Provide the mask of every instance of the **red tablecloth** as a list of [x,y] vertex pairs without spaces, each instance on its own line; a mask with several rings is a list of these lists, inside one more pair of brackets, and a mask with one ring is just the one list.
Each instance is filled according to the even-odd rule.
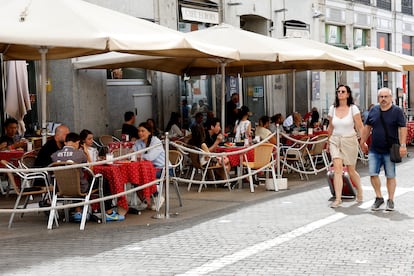
[[125,149],[129,149],[133,147],[135,143],[136,142],[129,141],[127,142],[111,142],[108,144],[109,152],[111,152],[116,149],[120,148],[122,144],[122,148]]
[[406,142],[407,144],[411,144],[412,140],[413,142],[414,136],[414,121],[408,121],[407,124],[407,138]]
[[[129,183],[136,185],[140,185],[148,183],[156,179],[156,171],[154,165],[149,161],[140,161],[138,162],[134,162],[118,164],[108,165],[98,165],[93,167],[94,173],[100,173],[107,179],[108,179],[112,195],[124,191],[124,184]],[[128,210],[128,203],[125,195],[117,198],[118,212],[125,214]],[[149,204],[150,201],[150,197],[153,193],[157,191],[156,183],[151,186],[143,189],[143,194]],[[120,211],[120,208],[124,209],[125,211]]]
[[11,150],[9,151],[0,151],[0,160],[5,160],[10,162],[16,166],[18,166],[18,160],[23,156],[25,152],[22,150]]
[[[230,165],[231,167],[235,167],[240,165],[240,154],[228,154],[230,155],[226,155],[229,159]],[[238,151],[245,148],[246,147],[217,147],[216,150],[217,153],[225,152],[232,153],[230,152]],[[253,161],[254,159],[254,149],[247,151],[247,157],[248,161]]]

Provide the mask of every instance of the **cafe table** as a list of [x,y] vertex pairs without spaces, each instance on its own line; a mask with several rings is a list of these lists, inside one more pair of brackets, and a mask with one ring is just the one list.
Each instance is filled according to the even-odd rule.
[[414,121],[408,121],[407,124],[407,135],[406,144],[410,144],[409,145],[413,142],[414,136]]
[[225,152],[230,154],[225,157],[228,157],[229,161],[231,167],[235,167],[239,166],[242,162],[244,154],[248,155],[247,156],[248,161],[253,161],[254,159],[254,151],[253,149],[243,153],[239,154],[231,154],[233,152],[239,151],[244,149],[247,147],[243,146],[239,147],[240,146],[225,147],[227,146],[220,146],[216,148],[216,153],[221,153]]
[[116,141],[108,143],[108,146],[109,152],[113,152],[116,149],[120,149],[122,151],[124,149],[130,149],[134,147],[135,142],[131,141]]
[[[108,180],[112,195],[125,191],[125,184],[130,183],[133,185],[142,185],[154,181],[156,178],[156,170],[151,161],[143,160],[134,162],[128,161],[115,161],[113,164],[97,165],[93,167],[94,173],[100,173]],[[126,214],[129,208],[126,196],[121,196],[117,198],[118,213],[122,215]],[[143,189],[143,195],[150,207],[151,195],[157,191],[157,186],[155,184]]]
[[[233,154],[231,153],[245,149],[246,149],[246,146],[230,146],[232,147],[224,146],[220,146],[216,148],[216,153],[221,153],[225,152],[230,154],[226,155],[227,158],[228,156],[229,162],[231,167],[236,167],[237,169],[237,175],[239,178],[242,174],[242,164],[244,157],[245,154],[249,162],[250,161],[254,161],[254,150],[252,149],[246,152]],[[241,178],[238,182],[240,188],[242,183]]]
[[25,151],[23,150],[19,150],[15,149],[17,150],[10,150],[0,151],[0,160],[5,160],[12,163],[16,166],[18,166],[18,160],[24,155]]

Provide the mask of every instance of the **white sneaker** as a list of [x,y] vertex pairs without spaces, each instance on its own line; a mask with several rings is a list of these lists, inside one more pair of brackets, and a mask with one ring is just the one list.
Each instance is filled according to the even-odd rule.
[[[151,209],[155,211],[157,210],[156,205],[158,201],[158,197],[156,197],[155,199],[154,197],[154,202],[151,206]],[[165,198],[161,195],[159,199],[159,209],[161,208],[165,200]]]

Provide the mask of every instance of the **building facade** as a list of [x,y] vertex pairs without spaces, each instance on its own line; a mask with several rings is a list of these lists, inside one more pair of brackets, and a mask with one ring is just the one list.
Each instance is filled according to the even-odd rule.
[[[126,0],[122,1],[100,0],[87,0],[89,2],[154,22],[173,29],[186,32],[209,27],[222,22],[264,35],[273,37],[300,36],[352,50],[366,45],[405,54],[412,55],[413,49],[414,23],[412,0],[355,0],[351,1],[337,0],[238,0],[150,0]],[[66,123],[73,131],[79,131],[84,128],[90,129],[97,135],[107,133],[111,134],[121,127],[124,112],[130,110],[137,113],[137,123],[153,117],[160,128],[164,130],[171,112],[181,112],[181,103],[184,99],[198,110],[212,110],[217,117],[221,116],[219,97],[215,97],[222,81],[220,76],[202,76],[190,78],[136,68],[125,68],[115,71],[85,69],[77,70],[73,69],[72,60],[48,61],[48,73],[51,83],[48,95],[48,121]],[[294,111],[304,114],[314,106],[324,115],[334,100],[336,86],[340,83],[348,84],[352,88],[356,102],[362,111],[369,105],[376,102],[376,92],[379,87],[388,86],[396,93],[396,102],[409,109],[414,103],[409,90],[413,81],[410,72],[374,72],[308,71],[268,76],[240,78],[226,77],[227,95],[237,91],[241,96],[241,104],[248,105],[253,113],[252,121],[257,121],[260,116],[278,113],[288,115]]]

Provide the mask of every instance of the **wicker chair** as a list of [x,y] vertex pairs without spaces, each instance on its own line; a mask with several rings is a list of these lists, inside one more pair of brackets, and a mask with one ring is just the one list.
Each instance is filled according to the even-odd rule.
[[[251,174],[255,171],[267,167],[271,171],[274,184],[275,184],[275,190],[278,190],[276,183],[276,175],[274,167],[273,156],[273,151],[276,147],[270,143],[264,143],[254,148],[254,161],[251,162],[247,161],[247,155],[245,154],[243,163],[243,167],[247,169],[248,173]],[[252,175],[249,175],[250,192],[254,192],[254,188],[253,179]]]
[[[71,168],[54,170],[54,189],[52,203],[52,208],[56,207],[58,201],[63,201],[64,203],[68,201],[81,201],[88,202],[92,194],[98,193],[99,197],[103,197],[103,178],[101,174],[94,174],[88,167],[76,168]],[[87,192],[82,192],[80,182],[80,174],[86,171],[91,175],[92,179]],[[89,204],[85,204],[83,207],[83,211],[80,226],[80,230],[84,230],[89,206]],[[53,225],[53,220],[57,221],[55,218],[56,209],[52,209],[49,216],[48,229],[52,229]],[[60,167],[75,164],[72,162],[56,162],[49,165],[52,167]],[[101,213],[104,217],[105,211],[104,202],[100,202]],[[68,221],[68,212],[66,208],[65,211],[66,221]],[[98,181],[99,187],[95,188],[96,181]],[[104,223],[107,221],[103,218]],[[58,223],[56,223],[57,227]]]

